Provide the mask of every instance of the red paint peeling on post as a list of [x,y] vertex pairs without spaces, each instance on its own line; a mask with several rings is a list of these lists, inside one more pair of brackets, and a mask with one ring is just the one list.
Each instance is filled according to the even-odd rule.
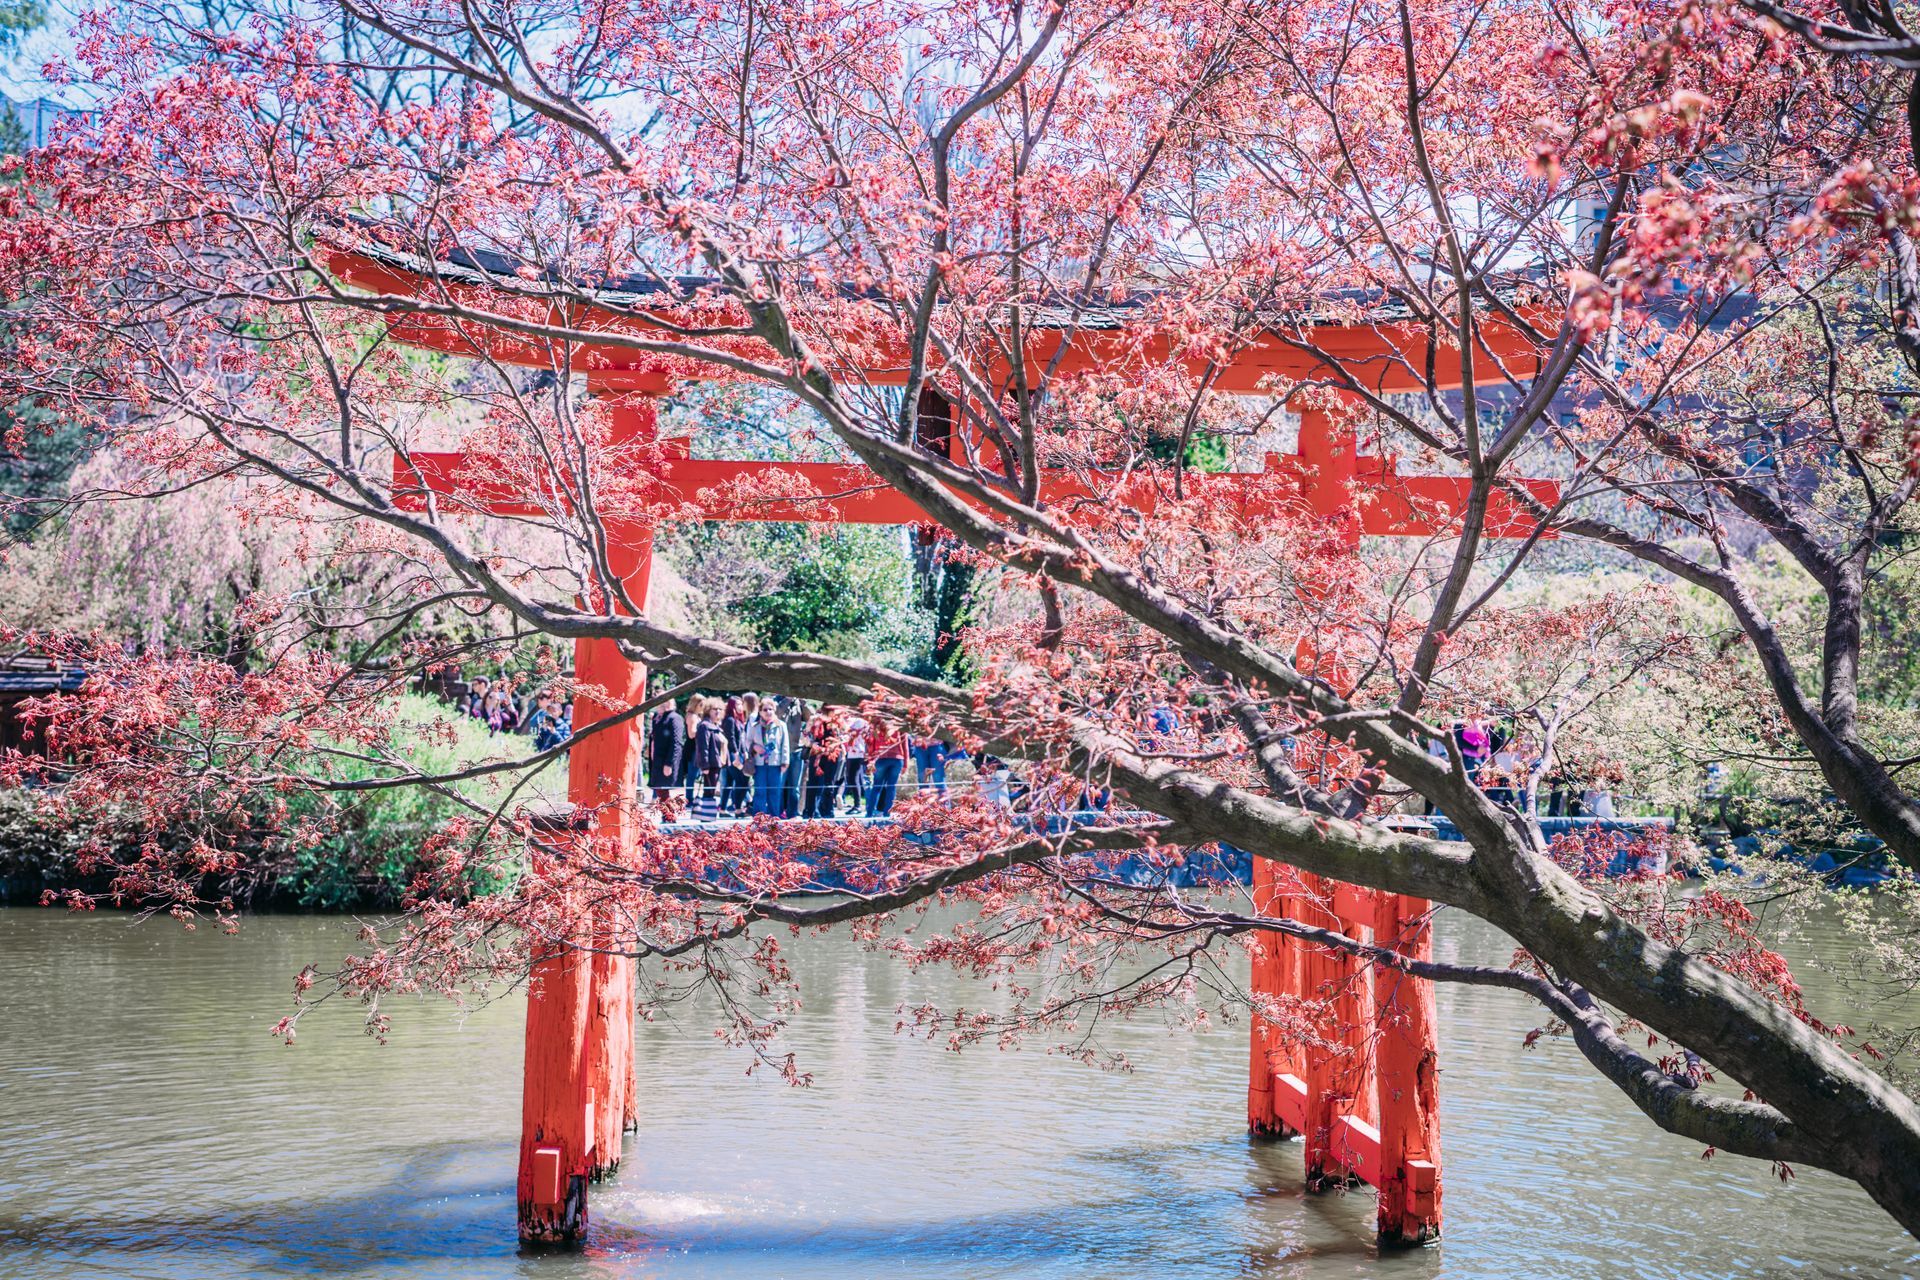
[[586,1047],[592,987],[591,964],[578,939],[554,939],[534,963],[529,985],[523,1081],[523,1131],[517,1192],[520,1236],[528,1241],[567,1242],[577,1239],[586,1225],[585,1189],[591,1136],[583,1122],[580,1101],[586,1094]]
[[[1380,1113],[1382,1179],[1379,1183],[1378,1232],[1383,1243],[1418,1245],[1439,1237],[1441,1225],[1441,1201],[1435,995],[1432,982],[1383,966],[1374,977],[1378,1041],[1375,1055]],[[1376,941],[1413,960],[1431,959],[1430,903],[1402,895],[1380,894],[1373,927]]]

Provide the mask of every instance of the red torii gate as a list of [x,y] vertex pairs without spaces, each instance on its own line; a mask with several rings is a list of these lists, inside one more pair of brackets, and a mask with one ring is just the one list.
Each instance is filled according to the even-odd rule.
[[[1255,1134],[1303,1137],[1309,1188],[1362,1179],[1378,1190],[1378,1231],[1383,1243],[1417,1243],[1438,1237],[1441,1219],[1435,1011],[1431,982],[1357,960],[1287,938],[1267,938],[1255,943],[1251,987],[1259,995],[1333,1001],[1336,1049],[1286,1043],[1256,1016],[1251,1041],[1247,1120]],[[623,1134],[638,1116],[633,1057],[634,963],[599,946],[563,946],[533,963],[527,1009],[522,1141],[517,1192],[521,1237],[531,1241],[577,1241],[587,1221],[586,1185],[618,1168]],[[1355,430],[1322,407],[1301,410],[1298,453],[1266,457],[1266,473],[1202,476],[1253,511],[1270,506],[1276,477],[1346,538],[1432,535],[1466,505],[1465,477],[1400,475],[1391,459],[1361,455]],[[659,487],[680,499],[680,519],[921,525],[929,516],[863,465],[693,459],[683,441],[661,441]],[[1372,940],[1411,958],[1431,956],[1427,901],[1343,885],[1255,860],[1252,893],[1258,910]],[[577,741],[569,754],[569,799],[613,857],[631,857],[643,734],[630,722]],[[1441,386],[1463,384],[1458,352],[1429,351],[1418,327],[1313,325],[1313,344],[1380,392],[1422,389],[1407,369],[1437,369]],[[611,411],[613,443],[653,443],[656,401],[672,384],[636,353],[612,344],[576,343],[572,363]],[[419,506],[434,494],[495,515],[542,515],[545,509],[503,485],[465,476],[460,453],[414,453],[394,459],[395,500]],[[372,292],[418,298],[485,289],[487,268],[433,264],[432,279],[409,264],[343,251],[329,260],[336,277]],[[577,724],[625,711],[644,698],[646,671],[605,640],[576,641]],[[519,335],[408,315],[389,324],[389,336],[403,344],[548,368],[554,351]],[[1321,359],[1266,334],[1211,371],[1211,388],[1249,394],[1326,373]],[[636,522],[608,523],[609,565],[638,609],[645,609],[652,564],[651,529]],[[1112,331],[1039,331],[1028,357],[1035,367],[1083,368],[1118,350]],[[643,313],[574,307],[566,319],[576,329],[642,333],[651,327]],[[1486,523],[1492,537],[1526,536],[1536,525],[1524,507],[1496,491]],[[1533,350],[1516,330],[1493,337],[1506,368],[1533,359]],[[575,921],[574,944],[607,943],[607,920]],[[729,490],[782,477],[782,496],[739,500]],[[1084,495],[1084,487],[1065,475],[1047,478],[1043,500]],[[905,368],[857,370],[874,385],[902,384]],[[1557,483],[1523,481],[1535,498],[1552,505]],[[1145,355],[1200,364],[1171,350]]]

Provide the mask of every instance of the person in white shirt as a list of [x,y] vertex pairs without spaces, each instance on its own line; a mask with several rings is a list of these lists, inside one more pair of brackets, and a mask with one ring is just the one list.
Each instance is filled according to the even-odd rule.
[[1001,808],[1011,808],[1012,802],[1010,785],[1011,769],[999,758],[988,755],[979,757],[976,775],[976,790],[983,802]]
[[856,712],[847,721],[846,740],[842,785],[853,797],[853,812],[858,813],[864,811],[869,748],[867,738],[868,722]]
[[745,752],[753,777],[752,813],[779,817],[782,787],[790,752],[786,724],[778,715],[772,697],[759,700],[756,717],[745,734]]

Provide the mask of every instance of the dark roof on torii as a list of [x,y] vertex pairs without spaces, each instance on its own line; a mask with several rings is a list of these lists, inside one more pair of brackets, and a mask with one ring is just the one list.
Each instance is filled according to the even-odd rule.
[[[651,318],[681,304],[698,307],[712,298],[717,281],[707,277],[640,274],[583,278],[485,249],[456,248],[432,257],[362,241],[332,252],[328,265],[344,282],[382,293],[421,297],[436,289],[517,291],[538,301],[544,296],[525,287],[543,282],[553,289],[552,301],[572,301],[602,311],[600,318],[572,322],[617,330],[651,326]],[[1276,382],[1310,379],[1326,365],[1299,340],[1307,332],[1316,347],[1385,390],[1416,389],[1425,382],[1413,373],[1427,363],[1428,334],[1404,305],[1380,293],[1352,292],[1328,296],[1324,312],[1276,310],[1224,367],[1214,369],[1210,384],[1221,392],[1256,392]],[[1161,351],[1133,339],[1102,338],[1143,320],[1159,295],[1144,290],[1119,300],[1043,302],[1023,310],[1022,323],[1035,335],[1028,359],[1049,360],[1063,343],[1090,363],[1123,355],[1138,360],[1178,360],[1200,368],[1205,362],[1176,349],[1171,337],[1160,337]],[[660,357],[612,344],[579,343],[588,375],[614,386],[623,376],[659,378]],[[392,324],[394,340],[457,354],[480,354],[474,338],[431,316],[403,316]],[[534,339],[504,331],[487,343],[488,354],[506,362],[546,366],[553,351]],[[1482,342],[1497,341],[1503,361],[1523,360],[1537,351],[1530,338],[1511,326],[1491,324],[1483,328]],[[1460,386],[1459,356],[1443,346],[1432,354],[1437,381],[1443,386]],[[868,380],[885,383],[903,380],[904,359],[860,369]],[[1496,383],[1506,380],[1491,361],[1483,361],[1478,381]],[[852,302],[881,295],[848,287],[843,296]]]
[[[454,247],[438,258],[364,243],[345,251],[405,274],[442,278],[456,284],[495,286],[534,280],[582,295],[594,304],[640,312],[647,301],[690,302],[723,286],[718,277],[637,272],[591,278],[533,264],[496,250]],[[1116,299],[1109,295],[1030,304],[1022,322],[1044,328],[1121,328],[1162,296],[1143,287]],[[1273,309],[1262,314],[1273,324],[1299,328],[1319,325],[1349,327],[1345,318],[1364,311],[1368,324],[1406,323],[1414,317],[1411,307],[1382,290],[1342,289],[1323,295],[1324,311]],[[844,285],[839,292],[846,301],[885,301],[880,290]],[[1516,292],[1529,282],[1517,276],[1512,280]]]

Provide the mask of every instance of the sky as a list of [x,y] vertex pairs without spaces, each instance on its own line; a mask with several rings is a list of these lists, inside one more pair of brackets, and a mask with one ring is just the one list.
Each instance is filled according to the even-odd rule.
[[45,26],[23,39],[20,50],[7,59],[0,59],[0,91],[13,100],[22,102],[43,96],[58,101],[68,101],[68,96],[46,82],[40,71],[47,61],[65,54],[72,47],[68,34],[75,20],[77,8],[65,0],[46,0],[49,17]]

